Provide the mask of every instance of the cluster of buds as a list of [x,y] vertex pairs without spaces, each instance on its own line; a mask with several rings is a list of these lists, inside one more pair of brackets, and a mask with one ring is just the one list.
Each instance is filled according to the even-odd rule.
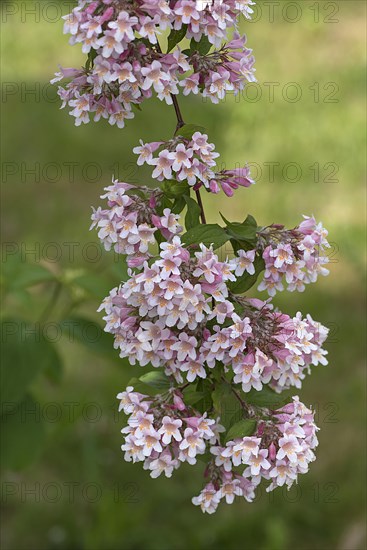
[[[165,1],[79,0],[78,6],[65,19],[64,32],[71,35],[70,44],[81,44],[83,53],[89,56],[83,69],[61,68],[51,82],[55,83],[66,79],[66,86],[59,86],[59,93],[64,108],[68,104],[77,125],[89,123],[91,113],[96,121],[104,118],[121,128],[125,126],[125,120],[135,117],[132,109],[154,94],[161,100],[172,105],[172,96],[177,95],[181,89],[184,95],[200,93],[215,103],[224,98],[227,91],[236,94],[243,89],[247,81],[254,81],[254,60],[250,49],[245,48],[246,36],[240,37],[236,31],[239,15],[244,14],[248,19],[252,13],[251,0],[239,0],[204,2],[192,0]],[[158,41],[161,33],[170,31],[167,52],[163,53]],[[191,40],[189,48],[182,51],[177,44],[185,38]],[[223,45],[229,29],[235,29],[233,40]]]

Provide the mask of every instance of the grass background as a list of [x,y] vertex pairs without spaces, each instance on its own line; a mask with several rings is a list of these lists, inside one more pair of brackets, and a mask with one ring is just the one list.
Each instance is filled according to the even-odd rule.
[[[303,214],[314,214],[328,228],[333,246],[330,276],[307,288],[305,294],[280,294],[274,302],[290,314],[300,309],[331,327],[328,367],[317,367],[300,392],[303,402],[315,405],[321,430],[317,461],[291,492],[262,493],[253,504],[222,505],[215,516],[204,516],[189,501],[202,485],[202,468],[181,467],[171,480],[152,480],[140,466],[124,462],[119,448],[121,419],[116,416],[115,396],[137,371],[111,354],[106,358],[64,338],[56,344],[64,362],[63,378],[56,384],[39,375],[31,388],[48,420],[47,403],[57,403],[63,414],[54,422],[47,421],[47,442],[38,458],[23,471],[3,470],[3,520],[2,541],[3,549],[117,549],[132,550],[237,549],[286,550],[293,548],[359,550],[365,548],[365,465],[364,275],[365,127],[364,120],[365,4],[359,1],[315,2],[297,1],[299,21],[292,23],[286,20],[295,16],[288,2],[276,3],[274,21],[270,20],[268,3],[259,2],[258,21],[242,25],[255,52],[259,87],[238,101],[231,97],[216,107],[197,98],[183,98],[182,107],[186,121],[205,126],[226,167],[245,160],[259,167],[256,186],[238,191],[232,200],[219,197],[204,197],[209,221],[219,221],[219,209],[228,218],[241,221],[250,211],[263,226],[276,221],[294,227]],[[78,47],[70,48],[62,31],[57,2],[36,1],[2,4],[2,138],[3,248],[17,242],[20,251],[36,246],[37,256],[27,255],[27,261],[41,261],[69,281],[77,274],[91,274],[102,281],[94,296],[80,305],[78,311],[99,320],[95,312],[104,291],[118,282],[119,266],[109,254],[92,262],[87,243],[96,243],[96,235],[88,233],[90,205],[98,205],[102,187],[110,182],[112,171],[122,179],[149,182],[148,172],[135,170],[132,149],[141,138],[147,141],[170,137],[175,125],[173,109],[153,100],[144,104],[143,110],[123,131],[100,122],[76,129],[66,111],[59,111],[54,91],[46,84],[59,63],[68,67],[83,62]],[[4,315],[19,315],[34,323],[47,304],[53,288],[46,284],[33,287],[27,297],[7,293],[4,299]],[[63,292],[48,321],[57,322],[77,291]],[[282,173],[287,163],[296,163],[303,174],[292,183],[293,171]],[[283,98],[296,90],[288,83],[297,83],[303,95],[296,103]],[[50,243],[56,243],[61,258],[52,263]],[[270,179],[266,163],[278,162]],[[274,85],[274,101],[269,100],[269,87]],[[69,258],[70,243],[74,243],[74,258]],[[67,404],[75,403],[73,419]],[[13,496],[6,493],[9,486],[16,488]],[[91,421],[96,410],[100,412],[96,422]],[[319,89],[319,101],[315,101],[315,89]],[[315,166],[319,166],[319,178],[315,178]],[[35,16],[24,9],[36,8]]]

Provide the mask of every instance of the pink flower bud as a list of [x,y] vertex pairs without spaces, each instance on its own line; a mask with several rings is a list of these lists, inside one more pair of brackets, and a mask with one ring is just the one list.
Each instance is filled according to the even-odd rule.
[[298,227],[298,230],[305,235],[310,235],[314,230],[316,225],[316,221],[314,217],[313,216],[311,217],[305,217],[305,218]]
[[100,18],[100,22],[101,24],[111,19],[114,13],[114,9],[113,7],[109,7]]
[[193,416],[195,417],[191,417],[185,418],[186,423],[191,427],[196,429],[199,423],[200,418]]
[[147,256],[131,256],[133,257],[129,257],[127,260],[128,267],[133,268],[137,268],[142,267],[147,258]]
[[220,192],[220,188],[216,181],[215,180],[211,180],[209,186],[211,192],[217,194]]
[[150,198],[149,203],[150,208],[156,208],[157,204],[156,198],[153,194]]
[[176,409],[181,410],[179,411],[185,410],[186,407],[185,404],[181,398],[181,397],[176,394],[174,396],[173,402],[175,406]]
[[269,447],[269,457],[272,461],[275,460],[277,452],[276,449],[275,444],[272,442]]
[[92,2],[86,9],[86,13],[91,14],[89,15],[93,14],[96,9],[98,5],[98,2],[96,1],[94,2]]
[[230,185],[225,182],[221,182],[221,185],[224,192],[228,197],[232,197],[234,193],[233,194],[233,190]]
[[179,256],[183,261],[184,262],[188,262],[190,259],[190,254],[188,250],[183,248],[182,248],[180,252]]
[[257,432],[257,436],[262,436],[264,432],[264,424],[262,421],[258,426]]
[[161,218],[157,215],[153,214],[151,219],[154,226],[160,229],[163,227],[161,222]]

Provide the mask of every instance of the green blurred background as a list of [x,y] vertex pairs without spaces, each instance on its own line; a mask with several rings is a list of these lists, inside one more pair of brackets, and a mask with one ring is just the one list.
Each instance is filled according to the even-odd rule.
[[[286,550],[291,548],[360,550],[365,548],[365,443],[364,297],[365,103],[365,3],[357,1],[325,2],[275,2],[272,19],[268,2],[259,2],[255,22],[242,24],[254,51],[259,85],[238,101],[230,97],[216,107],[197,98],[183,98],[182,107],[186,121],[205,126],[226,167],[245,160],[252,163],[257,185],[237,192],[234,198],[204,197],[209,221],[218,221],[218,209],[228,218],[242,220],[250,211],[261,225],[279,222],[294,227],[303,214],[314,214],[328,229],[332,245],[330,276],[307,288],[305,294],[281,294],[273,301],[291,315],[300,309],[332,328],[328,344],[330,365],[316,368],[299,393],[304,403],[315,405],[321,434],[316,463],[290,492],[261,493],[254,504],[222,505],[214,516],[203,515],[189,500],[201,490],[203,466],[182,466],[171,479],[152,480],[140,466],[125,463],[120,450],[122,417],[117,416],[115,396],[138,371],[117,358],[107,335],[104,339],[96,323],[102,323],[95,311],[104,295],[123,278],[123,265],[97,247],[97,236],[88,232],[91,205],[99,204],[99,195],[114,173],[124,180],[149,182],[147,171],[136,172],[132,150],[140,138],[149,141],[170,137],[175,125],[173,109],[154,100],[144,104],[143,111],[122,131],[103,122],[76,129],[66,111],[61,111],[53,89],[46,84],[58,66],[77,66],[83,61],[78,46],[71,48],[62,32],[61,12],[69,12],[67,2],[2,2],[2,220],[3,358],[11,380],[10,394],[18,407],[3,411],[2,526],[2,549],[122,549],[130,550],[239,549]],[[269,163],[274,163],[274,177],[269,177]]]

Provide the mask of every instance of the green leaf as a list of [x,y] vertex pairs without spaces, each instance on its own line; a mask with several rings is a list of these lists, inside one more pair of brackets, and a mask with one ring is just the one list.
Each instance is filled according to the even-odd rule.
[[245,225],[251,225],[257,228],[257,222],[255,218],[252,215],[248,214],[244,222],[242,223]]
[[34,401],[32,397],[28,395],[23,400],[2,416],[0,421],[2,437],[2,444],[0,447],[1,467],[14,470],[20,470],[24,468],[34,461],[39,455],[42,449],[46,434],[44,424],[40,410],[39,404]]
[[86,346],[91,352],[112,357],[116,357],[116,351],[113,347],[113,339],[112,335],[105,332],[99,324],[92,320],[79,316],[72,316],[62,321],[62,329],[64,337],[70,342],[79,342]]
[[174,202],[173,206],[171,209],[174,214],[180,214],[184,208],[186,204],[185,197],[187,195],[182,195],[184,196],[177,197]]
[[243,275],[235,280],[237,281],[232,282],[228,285],[231,292],[235,294],[241,294],[245,292],[253,286],[256,282],[259,275],[265,268],[265,263],[262,257],[256,254],[254,262],[255,272],[253,275],[251,275],[245,271]]
[[222,410],[222,405],[224,401],[224,399],[230,395],[230,389],[229,385],[224,382],[223,383],[219,383],[215,388],[211,395],[212,395],[213,406],[215,410],[215,414],[219,416],[221,416],[223,411]]
[[203,454],[197,454],[196,457],[200,462],[203,462],[207,464],[209,462],[213,459],[213,455],[209,452],[211,451],[207,451]]
[[170,381],[162,369],[156,369],[153,371],[151,371],[139,377],[139,380],[148,385],[156,389],[165,390],[169,389],[170,385]]
[[185,225],[187,230],[191,229],[196,226],[200,224],[201,208],[195,200],[190,197],[186,195],[183,197],[187,205],[187,212],[185,218]]
[[2,277],[6,287],[10,290],[17,290],[26,288],[37,284],[56,280],[56,276],[46,268],[40,264],[34,264],[22,262],[19,256],[17,258],[13,258],[8,261],[3,263],[2,268]]
[[71,281],[80,287],[93,297],[100,298],[107,295],[111,288],[111,282],[103,276],[91,273],[87,273],[76,277]]
[[133,387],[135,392],[136,391],[145,395],[152,396],[154,396],[160,393],[161,393],[161,391],[148,385],[143,383],[139,378],[135,377],[134,377],[129,380],[128,385]]
[[62,360],[56,348],[56,346],[51,344],[53,348],[50,348],[50,360],[47,364],[44,370],[44,373],[48,380],[54,384],[59,384],[61,383],[64,370]]
[[255,389],[251,389],[251,391],[246,394],[246,402],[252,405],[255,405],[272,409],[274,408],[278,408],[285,404],[289,401],[289,396],[286,394],[281,394],[277,393],[272,389],[268,386],[263,386],[262,391],[256,391]]
[[230,222],[221,214],[220,214],[227,226],[227,230],[231,237],[239,241],[244,241],[250,244],[255,245],[257,239],[256,234],[257,224],[253,225],[254,218],[249,215],[243,223],[235,222]]
[[213,404],[216,414],[220,416],[220,422],[227,430],[234,424],[243,418],[243,412],[240,404],[231,389],[231,385],[223,381],[221,384],[217,385],[215,389],[212,393]]
[[198,132],[205,133],[206,129],[203,127],[198,125],[192,124],[186,124],[177,130],[175,135],[178,135],[183,137],[187,139],[191,139],[194,133]]
[[168,37],[168,46],[167,53],[168,53],[180,42],[185,38],[187,30],[187,24],[185,24],[178,30],[172,29],[169,36]]
[[225,244],[229,239],[229,237],[225,230],[217,224],[207,224],[203,225],[199,225],[191,229],[185,233],[182,237],[182,241],[187,245],[203,243],[204,245],[209,246],[212,244],[214,249],[218,248]]
[[[126,260],[122,255],[115,255],[114,260],[110,266],[108,270],[108,274],[115,279],[119,281],[125,281],[128,276],[127,272],[128,268]],[[99,295],[99,299],[102,297]]]
[[168,208],[171,210],[172,210],[173,204],[172,200],[167,197],[167,195],[162,195],[159,202],[159,208],[158,206],[157,211],[162,217],[164,209]]
[[94,62],[94,60],[97,56],[97,52],[96,50],[92,48],[88,54],[87,60],[86,63],[86,68],[87,72],[91,67],[92,69]]
[[167,197],[170,198],[175,199],[185,194],[189,195],[190,188],[187,182],[178,182],[175,180],[165,180],[162,184],[162,190]]
[[28,311],[32,309],[32,300],[30,292],[26,289],[18,289],[16,290],[12,290],[11,293],[12,297],[13,297],[18,301],[20,305],[28,310]]
[[233,425],[229,430],[226,435],[225,440],[226,442],[232,440],[239,438],[244,438],[242,437],[253,435],[255,431],[256,427],[256,421],[248,419],[243,419]]
[[170,382],[168,377],[164,373],[161,369],[156,369],[145,374],[138,378],[135,377],[131,379],[128,384],[129,386],[133,386],[135,391],[139,392],[145,395],[153,396],[166,392],[170,387]]
[[212,46],[207,37],[207,36],[203,35],[199,42],[198,42],[193,38],[190,43],[190,49],[191,53],[197,51],[202,55],[206,55],[210,50]]
[[202,391],[198,391],[197,386],[197,385],[190,384],[188,387],[183,390],[183,399],[185,403],[185,404],[193,406],[194,405],[204,398],[204,392]]
[[17,403],[22,399],[31,383],[40,371],[55,368],[59,369],[61,361],[54,344],[45,339],[43,332],[43,327],[37,323],[33,324],[28,323],[20,319],[12,320],[4,320],[1,324],[1,338],[2,342],[1,353],[1,403]]
[[154,235],[154,237],[158,245],[159,245],[165,240],[161,232],[160,231],[156,231]]
[[197,385],[198,392],[203,394],[202,399],[195,401],[195,409],[199,412],[203,414],[212,408],[213,404],[211,393],[212,393],[212,385],[210,381],[206,380],[200,379]]

